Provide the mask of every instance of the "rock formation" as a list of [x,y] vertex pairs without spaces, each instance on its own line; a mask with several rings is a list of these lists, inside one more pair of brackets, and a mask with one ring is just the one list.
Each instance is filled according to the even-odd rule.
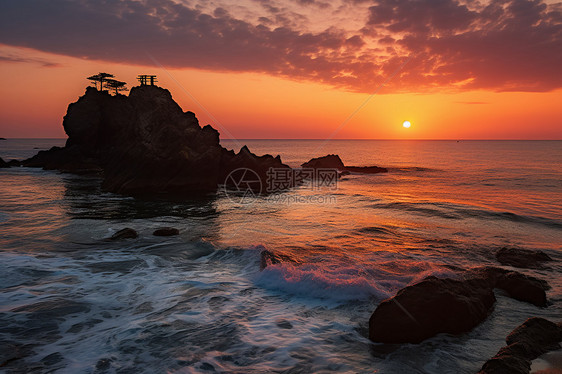
[[524,249],[512,248],[503,247],[496,254],[496,258],[501,264],[520,268],[536,268],[534,269],[544,268],[543,263],[552,261],[552,258],[547,254],[541,251],[536,251]]
[[362,167],[356,166],[345,166],[341,159],[338,155],[330,154],[325,156],[312,159],[300,165],[304,168],[321,169],[336,169],[341,172],[345,174],[354,173],[371,174],[379,173],[388,172],[388,169],[382,167],[374,166],[366,166]]
[[174,100],[168,90],[155,86],[144,85],[132,88],[128,96],[118,94],[114,96],[91,87],[86,88],[86,93],[77,102],[70,104],[63,121],[63,127],[68,136],[65,147],[54,147],[47,151],[41,151],[36,156],[24,161],[22,165],[79,173],[98,173],[103,176],[103,186],[106,190],[129,195],[156,194],[160,193],[189,194],[200,192],[215,191],[218,185],[223,183],[227,175],[236,168],[244,167],[254,170],[264,181],[269,167],[289,168],[277,157],[267,156],[257,157],[245,147],[237,154],[220,146],[218,132],[209,125],[201,127],[193,112],[184,112]]
[[479,374],[501,374],[505,373],[520,374],[526,374],[530,372],[531,366],[531,361],[537,358],[548,351],[560,349],[560,343],[562,340],[562,323],[557,324],[542,318],[533,317],[527,320],[510,333],[506,339],[507,346],[505,346],[491,359],[484,364]]
[[503,289],[510,297],[542,307],[547,305],[545,290],[549,288],[546,282],[523,274],[495,267],[485,267],[466,272],[463,279],[441,279],[429,277],[418,283],[402,289],[393,297],[382,302],[370,317],[369,324],[369,338],[375,342],[392,343],[418,343],[439,333],[458,334],[468,332],[484,320],[491,311],[496,299],[493,292],[494,288]]
[[9,164],[5,162],[1,157],[0,160],[0,168],[9,168],[10,166]]

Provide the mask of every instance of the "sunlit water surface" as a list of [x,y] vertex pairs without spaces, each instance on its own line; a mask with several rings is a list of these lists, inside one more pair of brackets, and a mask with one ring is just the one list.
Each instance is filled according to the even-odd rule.
[[[257,154],[280,154],[284,162],[296,167],[312,157],[337,152],[348,166],[388,166],[388,174],[344,176],[334,190],[301,187],[276,196],[264,196],[241,201],[222,191],[194,200],[169,201],[141,201],[101,191],[99,179],[28,168],[0,169],[0,350],[5,372],[115,373],[202,372],[263,373],[375,372],[386,373],[473,373],[504,344],[505,335],[531,315],[558,320],[562,314],[561,244],[562,240],[562,142],[428,141],[250,141],[223,141],[224,146],[237,150],[245,143]],[[387,346],[369,343],[367,321],[378,303],[400,289],[429,275],[454,276],[453,269],[496,264],[493,253],[503,245],[542,250],[558,260],[546,270],[520,271],[547,279],[553,288],[547,293],[552,305],[543,309],[497,294],[498,301],[490,317],[470,333],[460,336],[440,335],[417,345]],[[27,158],[42,148],[64,144],[64,140],[10,140],[0,142],[0,158]],[[291,255],[302,264],[277,264],[260,271],[260,253],[263,248]],[[140,238],[116,242],[103,240],[124,227],[135,228]],[[152,236],[155,227],[175,226],[182,234],[167,238]]]

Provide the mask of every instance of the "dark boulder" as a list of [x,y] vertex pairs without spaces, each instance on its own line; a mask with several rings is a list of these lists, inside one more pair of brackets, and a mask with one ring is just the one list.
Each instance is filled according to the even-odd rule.
[[388,172],[388,169],[386,168],[375,166],[360,167],[354,166],[347,166],[346,165],[345,170],[349,172],[365,174],[371,174],[384,173]]
[[395,296],[382,302],[376,309],[369,321],[369,337],[372,341],[387,343],[418,343],[439,333],[461,334],[469,331],[483,321],[489,314],[496,299],[492,290],[484,279],[457,280],[429,277],[418,283],[400,290]]
[[154,231],[153,234],[155,236],[172,236],[179,235],[179,230],[175,228],[167,227],[162,227],[164,228],[159,228]]
[[134,239],[138,237],[138,234],[134,229],[130,228],[125,228],[118,231],[112,235],[109,239],[110,240]]
[[529,250],[525,249],[511,248],[504,247],[497,251],[496,256],[497,261],[504,265],[506,265],[521,268],[544,268],[543,262],[547,262],[552,261],[552,258],[547,254],[542,251]]
[[510,297],[520,301],[528,302],[537,306],[543,307],[547,306],[546,290],[551,289],[546,281],[517,272],[495,267],[485,267],[473,270],[470,274],[477,277],[484,277],[489,283],[490,287],[500,289],[506,292]]
[[507,346],[503,347],[494,357],[486,362],[479,373],[482,374],[501,374],[505,373],[526,374],[530,372],[531,365],[531,361],[552,350],[560,349],[560,343],[562,340],[562,325],[554,323],[542,318],[533,317],[528,319],[521,325],[511,332],[506,339]]
[[345,166],[339,156],[334,154],[330,154],[325,156],[312,159],[300,165],[304,168],[321,169],[332,169],[345,170]]
[[495,301],[494,288],[502,289],[512,298],[542,307],[547,305],[546,291],[550,288],[545,281],[516,272],[494,267],[484,267],[465,272],[462,279],[439,279],[431,276],[418,283],[402,289],[393,297],[382,302],[370,317],[369,324],[369,338],[375,342],[392,343],[416,343],[440,333],[458,334],[469,331],[485,319],[490,311]]
[[7,162],[7,164],[11,167],[20,167],[21,165],[21,161],[13,159]]
[[262,250],[260,253],[260,270],[262,270],[269,266],[282,263],[299,263],[294,259],[288,255],[273,252],[269,250]]
[[1,157],[0,160],[0,168],[9,168],[10,166],[9,164],[5,162]]

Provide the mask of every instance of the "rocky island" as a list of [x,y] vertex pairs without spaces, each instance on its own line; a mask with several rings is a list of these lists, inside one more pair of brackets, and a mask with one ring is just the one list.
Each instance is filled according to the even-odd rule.
[[220,146],[218,131],[208,125],[201,127],[194,113],[189,111],[184,112],[173,99],[169,91],[154,85],[145,84],[131,89],[128,96],[101,91],[94,87],[88,87],[78,101],[70,104],[63,121],[63,126],[68,138],[64,147],[54,147],[22,162],[22,166],[35,167],[77,173],[99,173],[103,179],[103,188],[108,191],[129,195],[158,194],[189,194],[216,190],[217,186],[225,181],[227,174],[238,168],[250,168],[264,181],[269,168],[289,168],[277,157],[267,155],[258,157],[245,146],[237,153]]

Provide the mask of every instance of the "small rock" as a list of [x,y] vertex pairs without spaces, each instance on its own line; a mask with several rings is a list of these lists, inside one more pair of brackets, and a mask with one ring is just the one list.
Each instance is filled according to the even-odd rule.
[[10,166],[9,164],[5,162],[1,157],[0,160],[0,168],[9,168]]
[[134,239],[138,237],[138,233],[133,229],[129,228],[125,228],[123,229],[118,231],[109,238],[109,240],[115,240],[130,239]]
[[168,227],[164,227],[162,228],[156,229],[153,233],[154,236],[170,236],[179,235],[179,230],[175,228]]
[[503,347],[495,356],[484,364],[479,374],[502,374],[506,373],[515,374],[526,374],[530,372],[531,366],[531,361],[537,358],[543,354],[552,350],[556,350],[560,348],[559,342],[562,341],[562,326],[542,318],[533,317],[527,320],[510,333],[506,339],[507,346]]
[[293,327],[293,326],[289,321],[285,320],[278,320],[276,323],[277,326],[282,329],[292,329]]
[[310,168],[314,169],[323,168],[321,169],[328,168],[333,169],[344,170],[345,167],[341,159],[338,155],[334,154],[330,154],[325,156],[312,159],[300,165],[304,168]]
[[503,247],[496,254],[496,260],[503,265],[521,268],[544,268],[543,262],[553,261],[549,255],[541,251],[528,250],[526,249],[511,248]]

